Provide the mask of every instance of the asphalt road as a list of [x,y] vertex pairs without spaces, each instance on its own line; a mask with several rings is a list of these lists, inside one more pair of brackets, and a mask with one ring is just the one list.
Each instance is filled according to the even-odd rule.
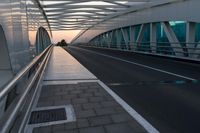
[[116,51],[106,50],[91,48],[86,48],[68,47],[66,50],[71,54],[81,63],[96,76],[114,91],[140,114],[157,129],[162,133],[200,133],[200,84],[198,80],[200,79],[200,65],[198,64],[189,63],[162,58],[143,55],[125,52],[120,52]]

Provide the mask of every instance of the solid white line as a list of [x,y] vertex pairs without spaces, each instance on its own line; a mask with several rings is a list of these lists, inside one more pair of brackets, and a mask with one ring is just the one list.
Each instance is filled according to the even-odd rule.
[[101,81],[98,81],[98,82],[112,97],[127,111],[141,126],[149,133],[159,133],[159,131],[155,128],[136,111],[130,106],[122,99],[108,87]]
[[107,57],[117,60],[118,60],[128,63],[136,65],[142,67],[150,69],[156,71],[161,72],[166,74],[171,75],[185,79],[193,81],[196,81],[196,79],[181,75],[170,72],[156,68],[149,66],[134,62],[126,60],[116,57],[115,57],[108,55],[97,52],[95,52],[90,50],[82,49],[84,48],[72,47],[74,48],[84,50],[89,52],[92,53]]
[[96,82],[99,80],[95,79],[97,80],[77,80],[63,81],[43,81],[43,85],[57,85],[70,84],[75,84],[87,82]]

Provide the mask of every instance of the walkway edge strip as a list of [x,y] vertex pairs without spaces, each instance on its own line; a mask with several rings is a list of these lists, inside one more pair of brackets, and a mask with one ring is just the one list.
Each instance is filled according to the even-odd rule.
[[138,113],[130,106],[122,99],[107,86],[101,81],[99,79],[98,83],[113,97],[127,112],[142,126],[148,133],[161,133],[156,129],[146,120]]
[[116,57],[115,57],[108,55],[96,52],[89,50],[88,50],[81,48],[76,47],[72,47],[72,48],[81,49],[87,51],[91,53],[97,54],[103,56],[117,60],[118,60],[128,63],[136,65],[142,67],[150,69],[156,71],[161,72],[166,74],[171,75],[185,79],[192,81],[197,81],[197,79],[192,78],[177,74],[163,70],[156,68],[145,65],[138,63],[130,61]]

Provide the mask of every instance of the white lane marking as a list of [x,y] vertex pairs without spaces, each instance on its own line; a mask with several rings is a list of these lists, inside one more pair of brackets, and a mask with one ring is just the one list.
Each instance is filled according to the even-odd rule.
[[145,65],[138,63],[126,60],[116,57],[115,57],[108,55],[97,52],[96,52],[89,50],[84,49],[82,48],[74,47],[72,48],[81,49],[87,51],[91,53],[97,54],[103,56],[108,57],[113,59],[122,61],[128,63],[136,65],[142,67],[150,69],[156,71],[161,72],[166,74],[171,75],[185,79],[193,81],[198,81],[196,79],[185,76],[170,72],[156,68]]
[[98,82],[112,97],[127,111],[141,126],[149,133],[159,133],[159,131],[155,128],[146,120],[135,110],[130,106],[122,99],[108,87],[101,81],[98,81]]
[[70,84],[75,84],[87,82],[97,82],[98,80],[97,79],[93,80],[87,79],[89,80],[68,80],[64,81],[62,80],[58,81],[60,80],[50,81],[43,81],[43,85],[57,85]]

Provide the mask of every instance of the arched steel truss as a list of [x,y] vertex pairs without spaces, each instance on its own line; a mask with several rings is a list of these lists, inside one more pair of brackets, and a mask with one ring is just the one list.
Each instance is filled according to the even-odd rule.
[[40,7],[42,8],[52,30],[88,30],[92,28],[99,29],[110,27],[110,24],[107,24],[106,21],[115,18],[117,18],[123,15],[140,10],[154,6],[162,5],[171,3],[179,1],[180,0],[102,0],[98,1],[88,0],[66,0],[68,1],[62,0],[36,0],[34,1],[39,1]]
[[[200,33],[199,28],[199,23],[191,22],[177,22],[183,26],[178,29],[175,26],[176,21],[170,21],[172,22],[165,21],[167,22],[160,22],[148,23],[137,25],[119,28],[103,33],[97,36],[90,41],[87,45],[98,47],[109,48],[123,50],[138,52],[146,53],[163,55],[167,56],[171,56],[189,58],[195,59],[196,58],[200,58],[200,47],[199,43],[200,43],[199,37]],[[181,31],[176,31],[178,30],[183,30]]]

